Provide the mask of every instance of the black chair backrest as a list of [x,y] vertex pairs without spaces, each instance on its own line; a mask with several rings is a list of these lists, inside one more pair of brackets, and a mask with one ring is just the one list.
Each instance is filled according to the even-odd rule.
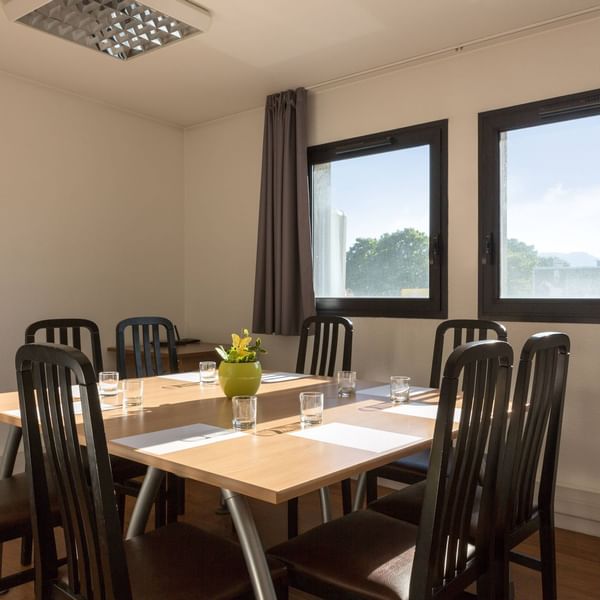
[[[22,418],[27,471],[31,494],[36,576],[35,597],[44,600],[60,598],[97,600],[132,599],[106,441],[94,369],[82,351],[67,346],[41,343],[23,345],[17,352],[16,362],[20,407]],[[57,491],[67,555],[67,582],[57,582],[56,548],[51,519],[48,483],[50,477]],[[71,384],[79,384],[87,460],[84,459],[79,439],[73,405]]]
[[[296,369],[297,374],[307,372],[313,375],[327,376],[332,377],[336,369],[336,361],[340,328],[344,334],[341,370],[351,370],[353,327],[352,322],[347,318],[336,316],[312,316],[304,320],[301,328]],[[306,366],[308,343],[309,335],[314,332],[314,336],[309,366]]]
[[[506,342],[495,340],[469,342],[458,347],[447,360],[443,377],[421,519],[418,532],[410,586],[410,599],[421,600],[433,597],[433,591],[447,586],[456,578],[473,581],[487,569],[490,555],[499,475],[499,459],[506,433],[513,351]],[[457,400],[462,388],[459,382],[461,376],[464,383],[458,432],[453,443],[453,418]],[[476,503],[479,511],[475,540],[471,536],[471,521]]]
[[522,349],[513,400],[507,444],[509,455],[506,462],[506,476],[510,482],[508,527],[512,530],[527,522],[534,514],[535,485],[540,459],[542,463],[541,477],[537,503],[540,510],[551,510],[553,505],[563,411],[570,347],[569,337],[563,333],[546,332],[533,335],[527,340]]
[[40,341],[45,341],[51,343],[57,343],[74,347],[80,350],[85,350],[82,346],[82,330],[88,331],[92,357],[92,363],[97,374],[103,371],[102,349],[101,345],[99,329],[96,323],[90,320],[77,318],[58,318],[54,319],[41,320],[33,323],[26,328],[25,335],[25,343],[32,343],[36,341],[36,334],[41,331],[45,331],[45,339]]
[[[132,375],[127,373],[127,366],[126,353],[128,348],[126,344],[127,332],[131,329],[131,345],[129,349],[133,351],[134,377],[142,377],[159,375],[169,372],[174,373],[178,372],[178,363],[175,339],[175,332],[173,324],[170,320],[160,317],[135,317],[121,320],[116,326],[117,355],[117,368],[122,379]],[[168,354],[168,365],[163,364],[163,356],[161,356],[161,331],[164,335]]]
[[430,383],[430,387],[437,388],[440,386],[446,336],[450,331],[452,334],[452,348],[453,350],[462,344],[474,341],[489,339],[491,333],[494,333],[497,339],[503,341],[507,341],[507,332],[505,327],[500,323],[493,321],[474,319],[455,319],[442,322],[437,328],[435,336]]

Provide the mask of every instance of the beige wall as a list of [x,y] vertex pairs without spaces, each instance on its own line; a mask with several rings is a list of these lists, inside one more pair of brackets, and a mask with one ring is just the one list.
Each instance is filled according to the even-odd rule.
[[[600,87],[600,21],[595,20],[394,72],[311,94],[309,144],[315,144],[448,117],[449,123],[449,317],[471,317],[477,314],[477,113],[485,110]],[[251,319],[262,136],[262,109],[258,109],[186,130],[185,137],[185,282],[185,312],[189,331],[208,339],[226,339],[230,330],[251,325]],[[573,348],[560,463],[558,509],[563,511],[563,524],[600,533],[600,471],[596,463],[600,452],[600,405],[597,378],[600,325],[507,323],[510,340],[518,350],[527,336],[536,331],[560,329],[571,335]],[[435,321],[425,320],[355,318],[354,366],[362,376],[384,380],[393,371],[412,375],[419,382],[427,381]],[[268,337],[265,341],[270,353],[263,362],[278,369],[293,369],[297,339]],[[596,521],[583,526],[576,519],[565,515],[582,516]]]
[[14,352],[22,341],[26,324],[42,318],[82,315],[99,323],[104,347],[114,344],[114,326],[119,319],[138,314],[155,313],[183,321],[183,131],[7,76],[0,73],[0,275],[2,282],[0,297],[1,332],[0,343],[0,391],[15,389]]

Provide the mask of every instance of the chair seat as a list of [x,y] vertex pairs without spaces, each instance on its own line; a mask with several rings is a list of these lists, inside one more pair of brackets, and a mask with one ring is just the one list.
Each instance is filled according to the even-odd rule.
[[[176,523],[126,541],[125,548],[134,600],[176,600],[199,599],[215,600],[236,599],[255,599],[240,545],[184,523]],[[269,564],[278,598],[287,598],[287,583],[286,568],[278,561],[270,559]]]
[[270,550],[269,554],[287,564],[290,585],[323,598],[332,599],[406,600],[408,596],[417,532],[417,527],[372,511],[358,511],[315,528]]
[[[426,481],[423,481],[386,495],[376,501],[369,504],[368,509],[418,526],[420,521],[426,486]],[[471,531],[471,538],[475,540],[475,536],[479,515],[479,507],[481,500],[481,487],[477,487],[470,527]]]
[[[28,482],[25,473],[18,473],[10,477],[0,480],[0,542],[15,539],[31,533],[31,517]],[[60,521],[58,508],[54,497],[52,497],[52,511],[56,524]]]
[[111,455],[110,457],[113,480],[117,483],[123,483],[137,477],[144,476],[147,470],[147,466],[135,462],[130,460]]
[[408,486],[398,491],[387,494],[379,499],[369,504],[368,509],[398,519],[417,525],[419,524],[420,520],[426,485],[426,481],[422,481]]
[[29,501],[29,492],[27,480],[24,473],[19,473],[5,479],[0,479],[0,540],[4,541],[17,538],[27,533],[31,533],[31,515]]

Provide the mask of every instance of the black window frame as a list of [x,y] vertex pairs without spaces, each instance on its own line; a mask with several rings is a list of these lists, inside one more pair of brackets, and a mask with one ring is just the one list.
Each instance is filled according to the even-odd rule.
[[308,148],[308,169],[312,220],[313,184],[312,177],[313,165],[419,146],[428,145],[430,162],[430,186],[429,277],[429,298],[316,298],[316,306],[318,315],[331,315],[368,317],[447,318],[447,218],[448,120],[431,122],[328,143]]
[[600,115],[600,90],[592,90],[485,112],[479,114],[479,259],[478,310],[480,318],[515,321],[600,323],[600,299],[588,299],[500,298],[500,265],[499,254],[500,224],[500,136],[502,132],[587,117]]

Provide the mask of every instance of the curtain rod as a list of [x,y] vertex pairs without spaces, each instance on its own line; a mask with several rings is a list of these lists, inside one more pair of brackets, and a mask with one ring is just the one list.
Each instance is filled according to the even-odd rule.
[[473,49],[479,46],[483,46],[524,33],[544,29],[563,22],[584,20],[595,15],[600,15],[600,6],[597,6],[553,18],[500,33],[468,41],[459,45],[433,51],[360,71],[337,77],[306,87],[308,91],[316,91],[320,89],[379,73],[385,73],[411,64],[458,53],[466,49]]

